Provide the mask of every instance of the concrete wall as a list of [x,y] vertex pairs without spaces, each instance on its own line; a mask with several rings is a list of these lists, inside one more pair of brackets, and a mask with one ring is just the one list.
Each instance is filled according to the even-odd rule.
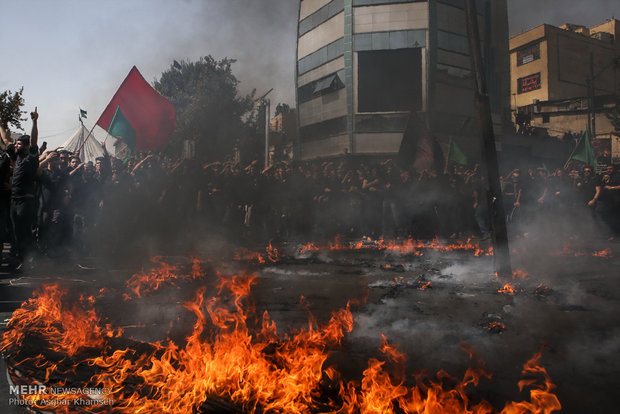
[[[543,122],[543,118],[542,114],[534,114],[531,122],[532,126],[546,128],[550,136],[561,138],[566,132],[579,133],[586,129],[588,115],[585,113],[563,114],[550,114],[548,122]],[[604,113],[596,113],[596,133],[598,137],[608,137],[614,132],[614,127]]]
[[344,13],[340,13],[338,14],[309,32],[300,37],[298,43],[298,59],[300,59],[344,36]]
[[[620,70],[611,67],[601,72],[600,71],[618,57],[618,40],[615,44],[594,39],[581,34],[572,32],[548,25],[542,25],[510,39],[511,92],[512,96],[511,103],[513,108],[532,104],[535,99],[542,101],[564,99],[587,96],[587,80],[590,75],[590,53],[593,53],[595,74],[601,73],[595,80],[596,95],[620,93]],[[518,95],[518,78],[541,72],[541,89]],[[517,67],[517,53],[519,49],[535,44],[540,41],[540,59],[531,62]],[[612,29],[616,26],[610,23],[595,30]]]
[[[456,87],[437,82],[435,93],[435,101],[437,110],[441,113],[445,113],[449,114],[473,116],[475,108],[474,92],[473,88],[468,88]],[[457,124],[455,127],[459,127]]]
[[[465,17],[465,12],[463,9],[442,3],[437,3],[437,28],[440,30],[446,31],[464,36],[467,36],[466,22]],[[484,24],[485,24],[483,16],[478,15],[478,21],[481,39],[485,38]]]
[[332,0],[302,0],[300,7],[300,14],[299,18],[301,20],[307,17],[318,10],[322,7],[329,3]]
[[338,71],[344,69],[344,57],[340,57],[340,58],[330,61],[323,65],[317,68],[305,73],[298,77],[298,87],[300,87],[321,78],[330,74]]
[[302,160],[312,159],[319,157],[329,157],[343,155],[349,151],[350,143],[348,134],[346,134],[320,140],[301,143],[301,156]]
[[423,2],[419,3],[401,3],[364,7],[354,7],[354,33],[361,33],[421,29],[428,27],[428,3]]
[[346,115],[347,114],[346,97],[346,89],[340,89],[338,91],[321,96],[299,105],[300,121],[300,127],[301,127]]
[[468,56],[453,52],[442,50],[437,50],[437,61],[438,63],[466,69],[471,69],[471,58]]
[[[549,83],[548,72],[548,47],[545,38],[545,25],[541,25],[525,33],[513,37],[510,42],[511,94],[511,104],[514,108],[515,102],[517,107],[528,105],[532,104],[534,100],[545,101],[549,99],[548,90]],[[529,63],[519,66],[517,64],[517,50],[536,44],[540,42],[540,58]],[[520,94],[518,92],[518,79],[541,72],[541,89],[536,90]]]
[[[587,95],[587,80],[590,76],[590,53],[593,52],[595,75],[602,69],[613,61],[615,53],[614,45],[568,32],[555,29],[550,41],[550,59],[553,58],[556,70],[551,71],[554,82],[549,86],[553,87],[549,94],[549,99],[554,100]],[[595,81],[596,94],[605,94],[620,92],[615,84],[614,70],[610,68],[601,73]]]
[[354,137],[355,143],[356,153],[365,154],[379,153],[392,154],[398,152],[403,137],[403,133],[356,133]]

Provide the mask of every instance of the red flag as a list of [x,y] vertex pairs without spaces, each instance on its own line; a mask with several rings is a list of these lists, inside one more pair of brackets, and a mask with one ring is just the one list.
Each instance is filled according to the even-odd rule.
[[174,108],[168,100],[153,89],[134,65],[98,120],[96,124],[107,131],[108,130],[118,107],[135,131],[136,139],[136,149],[145,151],[157,149],[163,146],[169,139],[176,125]]

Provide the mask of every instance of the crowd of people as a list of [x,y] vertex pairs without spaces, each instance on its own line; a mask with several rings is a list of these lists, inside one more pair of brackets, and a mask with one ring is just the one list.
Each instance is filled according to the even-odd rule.
[[[419,172],[399,166],[393,159],[376,162],[347,159],[293,163],[279,163],[263,170],[256,161],[246,166],[231,161],[200,164],[194,160],[173,161],[153,154],[122,161],[107,154],[91,162],[82,162],[78,155],[61,150],[45,151],[38,147],[37,112],[31,114],[33,125],[32,134],[22,136],[13,144],[3,129],[2,138],[7,147],[0,159],[1,200],[0,229],[2,241],[11,245],[10,262],[19,267],[27,258],[36,256],[65,257],[69,254],[91,254],[100,250],[116,252],[134,244],[154,243],[160,246],[173,246],[175,242],[206,239],[213,234],[223,235],[237,242],[265,242],[271,240],[308,240],[329,239],[338,234],[352,237],[395,238],[453,238],[472,235],[487,239],[490,231],[485,177],[477,165],[469,169],[455,164],[445,171],[426,170]],[[560,217],[567,222],[580,223],[593,219],[611,236],[620,234],[620,178],[612,166],[598,176],[590,166],[580,169],[548,171],[544,168],[511,171],[502,178],[503,198],[509,227],[523,229],[540,217]]]

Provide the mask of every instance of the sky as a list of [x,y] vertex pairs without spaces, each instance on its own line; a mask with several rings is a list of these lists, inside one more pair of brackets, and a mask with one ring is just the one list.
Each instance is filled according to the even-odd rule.
[[[61,145],[78,127],[78,115],[80,107],[89,112],[84,124],[91,128],[133,65],[137,66],[147,81],[152,83],[177,60],[196,61],[202,56],[211,55],[217,59],[226,57],[238,59],[232,68],[240,83],[241,93],[250,93],[254,88],[259,95],[273,87],[270,99],[274,104],[282,102],[294,106],[294,76],[296,32],[298,1],[294,0],[0,0],[0,14],[3,18],[0,48],[3,64],[0,70],[0,91],[24,88],[25,110],[30,111],[38,107],[40,141],[46,140],[51,148]],[[568,22],[590,26],[603,22],[613,16],[620,17],[620,0],[508,0],[510,33],[514,35],[544,23],[558,25]],[[98,140],[104,140],[106,133],[97,127],[94,132]],[[30,121],[23,123],[25,130],[30,130]]]

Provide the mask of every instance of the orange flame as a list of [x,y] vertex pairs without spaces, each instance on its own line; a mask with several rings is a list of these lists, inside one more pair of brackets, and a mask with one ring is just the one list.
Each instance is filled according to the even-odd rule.
[[34,298],[30,299],[14,312],[7,326],[7,330],[2,337],[2,351],[14,344],[22,344],[28,331],[19,328],[24,327],[43,335],[52,348],[71,357],[84,348],[102,348],[105,343],[105,337],[113,337],[122,335],[122,329],[104,328],[100,326],[100,320],[94,309],[95,297],[80,295],[77,300],[73,300],[69,303],[69,291],[56,284],[45,286],[37,292]]
[[501,287],[498,291],[499,293],[503,293],[512,295],[516,294],[516,291],[514,287],[509,283],[505,283],[503,287]]
[[595,251],[593,254],[593,256],[598,257],[608,258],[612,257],[612,253],[611,248],[607,248],[607,249],[600,251]]
[[[483,378],[491,378],[471,349],[467,347],[473,365],[459,382],[440,371],[433,381],[420,381],[409,387],[405,368],[406,356],[384,338],[380,349],[384,360],[370,359],[360,383],[343,381],[334,367],[326,366],[330,349],[341,344],[345,334],[353,329],[353,317],[349,306],[333,313],[330,320],[322,326],[311,319],[307,327],[289,335],[279,335],[275,324],[266,311],[257,319],[250,298],[250,290],[257,280],[255,276],[219,277],[217,296],[207,297],[205,288],[200,288],[193,299],[183,305],[194,315],[195,323],[183,342],[178,344],[171,339],[151,344],[151,351],[141,352],[131,349],[114,349],[107,337],[120,335],[122,331],[102,324],[94,309],[96,297],[81,296],[72,303],[69,292],[56,286],[46,286],[15,313],[2,337],[2,350],[9,360],[18,357],[20,345],[26,335],[34,332],[45,340],[51,349],[74,357],[76,366],[87,366],[96,373],[88,381],[88,386],[108,388],[115,403],[112,411],[123,413],[181,413],[196,412],[211,400],[223,400],[235,405],[240,411],[257,412],[305,413],[320,410],[335,413],[468,413],[485,414],[496,412],[489,402],[471,403],[468,393]],[[561,408],[546,370],[540,364],[541,354],[537,355],[525,365],[523,373],[543,378],[543,384],[531,378],[521,381],[518,386],[530,388],[531,401],[507,403],[502,414],[549,413]],[[45,378],[36,378],[47,383],[58,376],[60,367],[41,358],[37,363],[38,372],[45,372]],[[151,281],[159,281],[160,285],[144,285],[136,291],[136,282],[126,287],[136,294],[148,291],[144,286],[161,286],[160,274],[155,272]],[[101,356],[93,357],[80,353],[87,347],[96,348]],[[322,390],[329,386],[334,392],[319,404]],[[58,413],[64,408],[45,407]],[[197,276],[199,267],[194,267],[192,274]],[[139,384],[140,390],[133,388],[131,384]]]

